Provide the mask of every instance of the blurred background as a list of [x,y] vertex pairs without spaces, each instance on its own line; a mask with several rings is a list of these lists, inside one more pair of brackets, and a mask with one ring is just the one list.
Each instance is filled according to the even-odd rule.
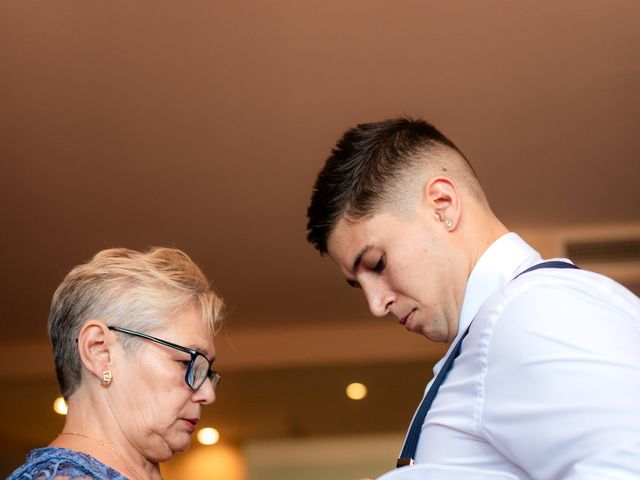
[[[392,469],[407,426],[437,360],[446,348],[404,331],[392,318],[372,319],[360,294],[348,288],[329,259],[321,258],[305,240],[306,209],[315,177],[338,137],[351,125],[401,115],[425,117],[455,141],[473,163],[497,214],[546,256],[570,256],[580,265],[608,274],[640,293],[640,1],[530,1],[304,0],[143,2],[139,1],[0,1],[0,321],[0,475],[8,475],[30,449],[48,444],[62,427],[63,417],[52,410],[58,391],[45,327],[51,295],[68,270],[103,248],[121,246],[139,249],[154,245],[181,247],[199,264],[229,305],[229,318],[217,340],[218,366],[224,375],[215,404],[205,409],[201,426],[215,428],[220,438],[213,446],[198,443],[163,467],[166,479],[354,479]],[[366,397],[353,401],[345,392],[352,382],[366,386]]]

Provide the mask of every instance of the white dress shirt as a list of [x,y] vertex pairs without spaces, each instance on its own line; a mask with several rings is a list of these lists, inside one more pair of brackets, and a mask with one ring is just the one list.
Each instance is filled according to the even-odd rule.
[[[517,274],[541,261],[540,255],[513,232],[495,241],[480,258],[469,278],[459,321],[458,336],[473,322],[460,353],[439,392],[424,422],[416,454],[416,463],[478,472],[501,472],[523,479],[640,479],[640,299],[616,282],[604,276],[583,270],[546,268],[528,272],[513,281]],[[437,376],[446,356],[433,369]]]

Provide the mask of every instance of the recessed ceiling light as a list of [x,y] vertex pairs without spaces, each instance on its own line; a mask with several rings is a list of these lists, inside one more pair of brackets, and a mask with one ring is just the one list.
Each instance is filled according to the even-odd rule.
[[206,427],[199,430],[197,434],[197,438],[200,443],[204,445],[212,445],[218,442],[220,437],[219,432],[214,428],[210,427]]
[[361,383],[356,382],[349,384],[346,388],[346,393],[347,397],[353,400],[360,400],[366,397],[367,393],[367,387]]

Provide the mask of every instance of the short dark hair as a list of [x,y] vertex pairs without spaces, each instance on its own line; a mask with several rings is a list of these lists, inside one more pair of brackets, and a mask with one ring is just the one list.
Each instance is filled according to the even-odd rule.
[[425,120],[403,117],[379,122],[362,124],[348,130],[338,142],[317,178],[307,212],[307,240],[322,253],[327,253],[327,240],[337,221],[345,214],[353,218],[361,218],[371,213],[377,205],[391,181],[400,177],[409,166],[415,165],[417,155],[447,148],[456,151],[470,167],[464,156],[455,144]]

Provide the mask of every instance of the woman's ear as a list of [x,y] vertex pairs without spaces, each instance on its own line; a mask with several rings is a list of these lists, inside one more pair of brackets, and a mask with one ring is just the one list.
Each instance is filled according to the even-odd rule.
[[458,227],[461,216],[462,200],[460,195],[455,185],[451,179],[444,177],[432,177],[425,185],[423,192],[423,206],[427,208],[427,211],[431,211],[434,218],[438,221],[443,223],[447,231],[453,231]]
[[113,339],[113,335],[106,325],[101,320],[88,320],[82,327],[79,333],[77,342],[80,357],[84,367],[103,383],[104,383],[105,372],[110,372],[108,376],[111,376],[112,350],[114,346]]

